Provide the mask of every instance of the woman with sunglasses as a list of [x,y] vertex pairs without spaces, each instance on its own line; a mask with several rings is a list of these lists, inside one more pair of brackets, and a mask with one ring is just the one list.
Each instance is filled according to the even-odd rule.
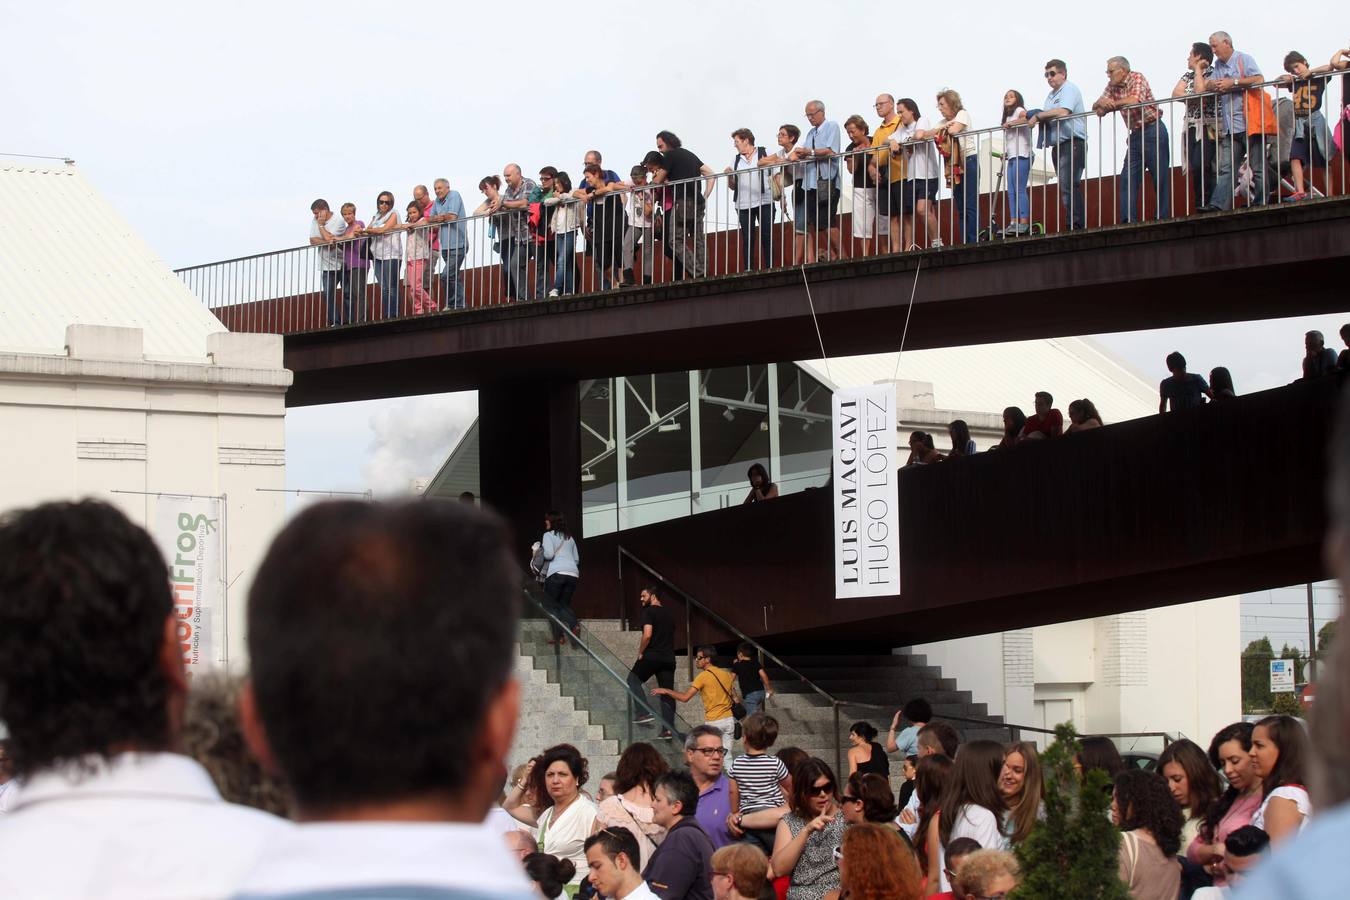
[[841,887],[835,850],[841,846],[846,823],[837,801],[837,779],[828,764],[813,756],[793,771],[793,790],[790,805],[792,811],[779,822],[775,838],[772,865],[776,874],[790,877],[786,900],[824,900],[826,893]]
[[841,810],[848,826],[867,823],[877,824],[891,831],[909,847],[909,839],[895,822],[899,812],[887,778],[875,773],[855,772],[849,777],[841,797]]
[[395,208],[393,194],[388,191],[381,191],[376,200],[377,212],[365,229],[366,235],[373,235],[370,245],[373,266],[380,293],[380,307],[383,319],[396,318],[400,313],[399,290],[400,265],[403,252],[400,218]]

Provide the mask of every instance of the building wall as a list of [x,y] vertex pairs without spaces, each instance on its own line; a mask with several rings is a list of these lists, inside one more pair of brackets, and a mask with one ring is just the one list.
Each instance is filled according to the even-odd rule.
[[[1082,733],[1165,732],[1182,734],[1204,745],[1218,729],[1240,717],[1240,597],[1223,598],[912,647],[981,702],[1010,723],[1048,728],[1069,719]],[[1160,738],[1120,739],[1122,747],[1156,752],[1161,746]]]
[[226,497],[227,645],[221,648],[227,662],[244,661],[244,603],[254,570],[284,517],[284,495],[258,489],[284,489],[284,395],[291,376],[282,366],[281,338],[268,335],[211,335],[201,349],[200,364],[153,362],[141,355],[141,329],[70,326],[67,356],[12,353],[0,354],[0,433],[7,436],[0,474],[0,509],[15,509],[57,499],[98,498],[121,508],[132,520],[154,531],[156,492]]

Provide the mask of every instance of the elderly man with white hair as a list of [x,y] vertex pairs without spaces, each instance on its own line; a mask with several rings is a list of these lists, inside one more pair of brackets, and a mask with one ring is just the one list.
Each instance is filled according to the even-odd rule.
[[1262,99],[1260,119],[1248,120],[1246,91],[1264,82],[1264,76],[1252,55],[1235,49],[1230,35],[1222,30],[1210,35],[1209,43],[1214,54],[1212,77],[1205,78],[1203,86],[1197,79],[1196,92],[1219,91],[1218,124],[1220,135],[1215,186],[1207,209],[1227,210],[1233,207],[1235,174],[1246,160],[1253,174],[1253,205],[1264,204],[1269,186],[1274,179],[1273,159],[1265,136],[1276,134],[1277,126],[1268,98]]

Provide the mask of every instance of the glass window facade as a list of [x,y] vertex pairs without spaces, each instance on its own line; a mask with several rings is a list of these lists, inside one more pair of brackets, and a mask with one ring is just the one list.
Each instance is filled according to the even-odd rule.
[[830,390],[792,362],[595,380],[581,384],[581,430],[583,534],[597,535],[740,504],[749,492],[747,469],[757,462],[765,466],[783,494],[823,485],[829,477],[830,444],[829,440]]

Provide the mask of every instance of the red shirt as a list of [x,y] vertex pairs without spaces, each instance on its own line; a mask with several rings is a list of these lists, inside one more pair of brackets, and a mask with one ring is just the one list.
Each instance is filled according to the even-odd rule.
[[1062,435],[1063,427],[1063,420],[1062,413],[1056,409],[1051,409],[1043,418],[1040,414],[1035,414],[1028,418],[1022,431],[1022,435],[1029,435],[1035,432],[1041,432],[1047,437],[1057,437]]
[[[1136,71],[1131,71],[1119,86],[1108,83],[1103,95],[1114,101],[1126,101],[1130,96],[1137,99],[1131,102],[1152,103],[1155,98],[1147,81],[1142,74]],[[1156,105],[1119,110],[1127,126],[1133,130],[1160,118],[1160,113]]]

